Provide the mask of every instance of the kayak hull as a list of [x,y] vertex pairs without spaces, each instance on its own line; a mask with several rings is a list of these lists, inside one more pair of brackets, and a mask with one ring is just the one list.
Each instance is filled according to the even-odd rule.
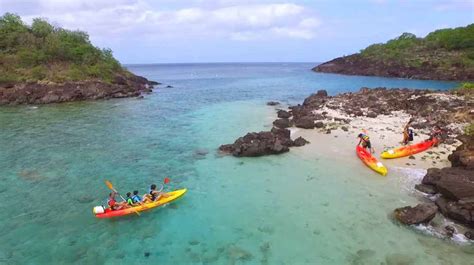
[[356,147],[356,152],[358,156],[362,161],[363,163],[376,172],[382,175],[383,176],[385,176],[388,172],[387,168],[380,162],[368,151],[364,148],[359,145],[359,146]]
[[123,216],[132,214],[136,214],[136,212],[140,212],[148,210],[162,206],[175,200],[182,196],[186,193],[187,189],[176,190],[171,192],[165,193],[169,196],[163,197],[158,200],[154,202],[144,204],[129,208],[118,210],[113,211],[109,210],[104,213],[96,214],[94,215],[98,218],[110,218]]
[[403,157],[408,156],[422,152],[430,148],[435,145],[438,141],[435,137],[433,140],[429,140],[425,141],[415,144],[396,148],[387,150],[383,152],[382,151],[381,158],[386,159],[391,159]]

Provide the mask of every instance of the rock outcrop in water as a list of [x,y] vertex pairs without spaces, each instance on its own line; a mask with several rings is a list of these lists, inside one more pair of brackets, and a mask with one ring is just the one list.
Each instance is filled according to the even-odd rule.
[[[449,157],[453,166],[440,169],[436,168],[430,168],[422,180],[422,184],[415,187],[422,192],[429,191],[430,195],[438,193],[435,202],[438,207],[440,212],[445,216],[459,223],[474,229],[474,168],[472,165],[472,158],[474,154],[474,136],[462,136],[458,138],[464,142]],[[394,211],[397,213],[398,209]]]
[[239,138],[232,144],[221,145],[218,149],[222,152],[231,154],[238,157],[252,157],[284,153],[289,151],[289,147],[296,146],[302,146],[308,142],[302,138],[299,138],[294,141],[291,139],[289,130],[280,128],[272,128],[271,131],[266,131],[249,133],[244,136]]
[[438,208],[434,203],[423,203],[425,204],[420,204],[415,207],[408,206],[401,208],[396,209],[394,212],[395,218],[404,224],[409,225],[427,223],[432,220],[435,216],[437,212]]
[[0,105],[35,104],[43,104],[65,102],[95,99],[122,98],[127,97],[135,97],[139,96],[143,93],[151,92],[153,86],[159,83],[147,80],[146,78],[134,75],[129,76],[117,76],[112,83],[100,81],[67,82],[61,83],[45,82],[11,83],[6,83],[0,84]]

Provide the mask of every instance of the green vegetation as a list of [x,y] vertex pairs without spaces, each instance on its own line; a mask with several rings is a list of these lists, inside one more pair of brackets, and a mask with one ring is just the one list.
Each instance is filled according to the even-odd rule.
[[461,83],[458,87],[454,88],[453,92],[458,95],[462,95],[467,97],[468,99],[472,99],[474,96],[474,83],[470,82],[464,82],[466,83]]
[[57,82],[91,80],[98,80],[110,82],[116,74],[129,74],[113,56],[111,49],[100,49],[92,45],[86,32],[78,31],[73,31],[53,26],[45,20],[38,18],[34,19],[31,25],[26,25],[18,15],[7,13],[0,17],[0,82],[37,81],[48,81]]
[[474,136],[474,123],[471,122],[471,123],[464,128],[464,132],[465,134],[470,136]]
[[454,67],[460,67],[474,71],[474,23],[464,27],[460,27],[452,29],[443,29],[437,30],[429,34],[424,38],[419,38],[413,34],[409,33],[404,33],[397,38],[391,40],[384,44],[374,44],[361,51],[361,57],[375,61],[380,61],[387,65],[395,64],[406,67],[420,68],[428,66],[434,66],[438,68],[447,69]]

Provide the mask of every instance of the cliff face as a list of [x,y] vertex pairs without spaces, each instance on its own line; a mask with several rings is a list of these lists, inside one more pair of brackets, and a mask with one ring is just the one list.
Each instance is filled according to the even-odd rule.
[[452,29],[443,29],[432,32],[423,38],[419,38],[410,33],[404,33],[399,37],[382,44],[374,44],[364,49],[359,53],[334,59],[317,66],[313,70],[317,72],[335,73],[353,75],[378,76],[420,79],[445,80],[470,81],[474,79],[474,23],[465,27],[461,27]]
[[474,80],[474,70],[470,68],[459,65],[454,65],[448,68],[441,67],[435,62],[427,62],[419,67],[403,65],[403,64],[395,62],[388,63],[371,59],[367,59],[359,54],[349,55],[351,56],[340,57],[324,63],[313,68],[312,70],[318,72],[333,73],[351,75],[376,76],[403,78],[430,80],[442,80],[465,81]]
[[100,81],[70,81],[61,83],[45,82],[21,82],[0,84],[0,105],[35,104],[43,104],[65,102],[93,99],[103,99],[112,98],[135,97],[144,92],[151,92],[153,85],[158,84],[142,77],[133,75],[127,76],[116,76],[112,83]]

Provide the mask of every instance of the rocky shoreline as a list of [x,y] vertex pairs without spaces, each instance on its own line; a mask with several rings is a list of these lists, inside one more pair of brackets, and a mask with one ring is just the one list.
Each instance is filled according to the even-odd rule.
[[[429,202],[419,204],[414,207],[408,206],[400,208],[394,210],[394,217],[403,224],[409,225],[428,224],[443,232],[445,236],[450,237],[459,232],[463,233],[467,239],[474,240],[474,207],[474,136],[461,136],[460,139],[463,144],[456,149],[448,158],[451,163],[451,167],[440,168],[430,168],[420,184],[416,184],[415,188],[424,194],[425,199]],[[450,225],[438,224],[432,221],[438,212],[447,218],[454,220],[457,224],[456,226]]]
[[339,57],[327,62],[321,64],[311,69],[316,72],[332,73],[349,75],[378,76],[413,79],[432,80],[461,81],[470,81],[474,80],[474,72],[471,71],[472,69],[458,65],[452,65],[448,70],[441,68],[435,63],[426,63],[421,67],[415,67],[398,64],[394,62],[388,64],[382,61],[376,61],[365,58],[359,54],[348,55],[350,56]]
[[[463,126],[474,122],[474,100],[468,95],[461,95],[451,91],[374,88],[362,88],[357,92],[350,92],[330,97],[324,89],[307,97],[302,104],[283,109],[275,102],[269,102],[270,106],[275,106],[278,118],[273,122],[273,127],[270,132],[251,133],[239,138],[233,144],[223,145],[218,149],[222,152],[236,156],[255,156],[279,154],[289,151],[291,147],[304,145],[308,142],[300,137],[293,142],[290,132],[298,128],[315,131],[321,134],[330,134],[336,130],[355,135],[362,129],[367,129],[371,135],[380,134],[380,140],[389,134],[401,136],[396,129],[411,118],[415,119],[412,125],[420,136],[425,138],[434,125],[438,125],[443,129],[444,147],[436,151],[430,151],[423,153],[418,163],[424,162],[424,168],[436,166],[452,152],[448,157],[453,167],[443,168],[430,168],[423,180],[416,188],[427,194],[425,199],[433,198],[434,202],[423,204],[413,208],[409,206],[395,210],[394,217],[406,225],[427,224],[439,213],[459,223],[459,227],[439,227],[439,223],[431,225],[439,230],[445,231],[448,236],[460,231],[464,233],[466,238],[472,239],[474,224],[474,136],[463,136]],[[400,124],[395,126],[379,125],[383,120],[389,123],[395,120],[401,120]],[[410,166],[416,165],[411,162],[406,164]],[[410,161],[414,161],[415,157],[410,157]],[[295,144],[298,140],[302,144]],[[458,146],[461,140],[462,145]]]
[[40,81],[36,82],[12,83],[8,83],[0,84],[0,105],[38,104],[44,104],[66,102],[86,100],[132,97],[137,97],[144,93],[152,92],[152,87],[160,83],[150,81],[143,77],[131,74],[132,75],[117,75],[112,82],[94,81],[70,81],[62,83],[44,82]]

